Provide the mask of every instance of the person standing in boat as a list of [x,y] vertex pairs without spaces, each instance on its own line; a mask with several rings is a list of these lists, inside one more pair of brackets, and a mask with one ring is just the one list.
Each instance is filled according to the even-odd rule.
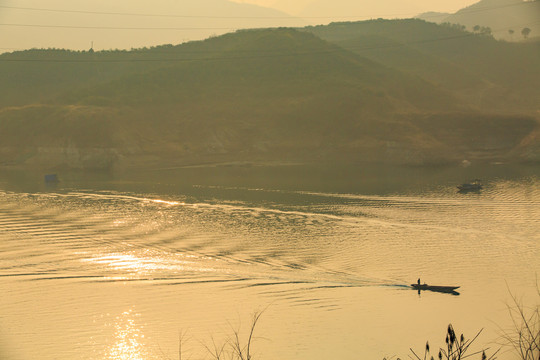
[[421,285],[421,281],[419,277],[417,281],[418,286],[420,286]]

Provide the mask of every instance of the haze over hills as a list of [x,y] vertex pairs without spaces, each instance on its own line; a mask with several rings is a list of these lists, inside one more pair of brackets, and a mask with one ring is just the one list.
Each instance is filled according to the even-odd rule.
[[157,0],[150,2],[139,0],[117,0],[113,1],[97,0],[82,4],[64,0],[52,0],[45,2],[37,0],[4,1],[0,5],[0,19],[2,23],[2,39],[0,43],[1,51],[35,48],[63,48],[81,50],[86,50],[93,46],[95,50],[126,49],[165,44],[177,44],[192,40],[198,40],[244,28],[263,28],[281,26],[304,26],[306,22],[277,10],[245,3],[239,3],[226,0]]
[[[481,35],[461,36],[446,44],[427,40],[459,30],[418,21],[381,21],[332,24],[328,26],[300,29],[266,29],[241,31],[181,45],[129,51],[75,52],[56,50],[35,50],[0,55],[0,74],[6,81],[0,83],[0,164],[7,165],[89,168],[151,164],[157,162],[176,165],[215,162],[381,162],[407,164],[432,164],[457,163],[465,159],[476,161],[537,161],[540,136],[537,113],[532,100],[536,93],[525,94],[521,82],[515,84],[494,74],[503,64],[512,68],[514,59],[534,63],[532,44],[513,44],[514,57],[502,57],[507,46]],[[507,92],[495,96],[499,108],[494,112],[490,104],[460,93],[495,82]],[[390,56],[407,58],[408,65],[399,67],[400,61],[381,61],[386,56],[376,52],[393,50]],[[480,70],[478,64],[483,55],[499,54]],[[444,77],[437,82],[434,78],[438,70],[451,71],[452,80]],[[460,47],[467,52],[474,48],[477,53],[455,57],[455,50]],[[524,96],[523,105],[514,106],[514,98]],[[377,29],[378,38],[365,29]],[[419,43],[409,47],[412,38]],[[360,42],[348,47],[349,41]]]
[[473,4],[475,0],[455,0],[451,2],[444,0],[412,0],[405,2],[401,1],[389,0],[372,1],[358,0],[297,0],[293,1],[283,0],[233,0],[242,3],[248,3],[255,4],[280,10],[295,16],[301,16],[302,13],[309,13],[310,18],[305,18],[318,24],[325,23],[332,21],[343,21],[355,19],[410,17],[420,12],[431,11],[437,11],[452,12],[469,5]]
[[353,52],[390,67],[414,74],[433,84],[452,91],[457,97],[473,106],[483,110],[512,111],[520,112],[527,111],[534,113],[538,110],[540,95],[540,70],[537,65],[540,61],[540,41],[526,44],[516,44],[498,41],[487,35],[473,34],[453,25],[438,25],[420,20],[406,19],[404,20],[383,20],[348,23],[334,23],[327,26],[306,27],[306,30]]
[[[387,0],[377,2],[342,0],[335,1],[323,0],[313,0],[297,1],[293,4],[279,0],[187,0],[183,1],[167,0],[157,0],[150,3],[142,0],[94,1],[82,4],[63,0],[51,0],[46,3],[36,0],[8,0],[0,3],[0,24],[3,35],[0,39],[0,53],[33,48],[60,48],[82,50],[128,49],[166,44],[177,44],[218,35],[245,28],[296,27],[312,24],[327,24],[333,21],[348,21],[381,18],[410,18],[423,11],[439,11],[443,9],[456,9],[471,4],[473,0],[462,0],[453,2],[418,0],[408,2]],[[463,23],[470,31],[476,25],[491,28],[496,37],[515,41],[523,39],[521,31],[526,25],[532,30],[530,37],[538,36],[539,1],[525,2],[518,0],[483,0],[451,15],[429,13],[419,16],[427,21],[440,22]]]
[[327,0],[317,0],[310,2],[298,15],[305,18],[321,16],[323,14],[328,17],[334,17],[339,18],[348,17],[348,20],[376,18],[397,18],[410,17],[416,12],[420,11],[420,8],[409,2],[404,2],[400,0],[389,0],[378,2],[374,2],[363,0],[358,1],[340,0],[329,1]]
[[[527,1],[521,0],[482,0],[451,14],[441,14],[425,13],[416,17],[432,22],[441,23],[447,22],[454,24],[461,24],[471,31],[477,26],[482,27],[489,27],[494,37],[498,39],[504,39],[510,41],[521,41],[529,37],[540,37],[540,0]],[[531,32],[525,36],[521,33],[524,28],[529,28]]]

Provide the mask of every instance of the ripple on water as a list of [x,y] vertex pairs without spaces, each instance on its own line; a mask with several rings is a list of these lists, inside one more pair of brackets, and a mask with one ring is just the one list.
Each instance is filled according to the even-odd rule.
[[[25,337],[37,330],[31,330],[32,316],[42,320],[36,327],[46,340],[57,339],[59,330],[68,333],[70,343],[84,343],[75,330],[98,337],[122,338],[122,332],[116,328],[107,330],[99,321],[87,325],[86,311],[98,318],[105,310],[116,315],[121,328],[126,305],[139,307],[124,317],[133,320],[133,313],[142,314],[141,323],[154,328],[177,321],[211,324],[227,309],[249,308],[270,304],[292,317],[304,313],[307,333],[321,328],[314,321],[330,310],[347,323],[346,310],[370,318],[370,313],[359,308],[358,302],[367,304],[375,310],[389,299],[366,299],[374,288],[401,299],[408,299],[407,285],[419,276],[446,284],[457,283],[465,288],[466,294],[480,287],[489,295],[495,282],[506,280],[519,284],[526,272],[539,271],[540,193],[538,183],[496,182],[479,195],[464,196],[451,189],[438,193],[373,196],[304,192],[291,192],[302,201],[287,204],[272,200],[258,201],[204,200],[178,196],[84,191],[42,194],[0,193],[0,276],[6,296],[0,303],[0,314]],[[99,351],[113,359],[118,348],[104,340],[94,342],[90,349],[105,341],[108,347]],[[478,290],[479,301],[490,301],[489,297]],[[428,297],[449,306],[444,297]],[[141,341],[140,348],[148,350],[148,341]],[[248,192],[265,193],[265,189],[249,189]],[[54,319],[59,324],[47,327]]]

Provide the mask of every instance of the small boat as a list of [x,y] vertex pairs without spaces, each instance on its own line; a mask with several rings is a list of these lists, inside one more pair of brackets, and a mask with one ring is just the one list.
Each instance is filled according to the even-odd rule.
[[460,185],[457,186],[459,192],[466,192],[479,191],[483,189],[483,185],[481,184],[480,180],[475,180],[472,182],[468,183],[464,183]]
[[458,294],[456,291],[460,286],[436,286],[430,285],[423,283],[425,284],[411,284],[412,288],[419,291],[424,290],[430,291],[447,293]]
[[58,176],[55,174],[48,174],[44,176],[45,183],[50,184],[54,184],[59,182]]

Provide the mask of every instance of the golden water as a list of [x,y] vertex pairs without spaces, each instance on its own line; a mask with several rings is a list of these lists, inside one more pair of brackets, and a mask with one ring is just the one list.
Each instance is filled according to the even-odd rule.
[[[507,312],[510,291],[533,301],[536,274],[540,273],[540,179],[534,175],[509,179],[491,178],[482,193],[458,194],[454,182],[425,183],[383,192],[373,187],[329,191],[318,185],[270,185],[259,179],[259,186],[222,184],[217,178],[196,181],[191,178],[177,186],[173,178],[138,182],[109,178],[90,181],[67,180],[52,188],[13,185],[10,179],[0,183],[0,359],[177,359],[180,333],[183,358],[202,359],[210,358],[206,348],[223,342],[236,331],[246,337],[253,312],[265,310],[256,329],[253,350],[256,359],[378,359],[394,355],[405,357],[411,347],[421,350],[428,339],[434,348],[444,344],[445,327],[451,322],[468,337],[485,328],[478,345],[494,342],[509,323]],[[428,283],[461,286],[459,296],[425,292],[420,295],[406,287],[420,276]]]

